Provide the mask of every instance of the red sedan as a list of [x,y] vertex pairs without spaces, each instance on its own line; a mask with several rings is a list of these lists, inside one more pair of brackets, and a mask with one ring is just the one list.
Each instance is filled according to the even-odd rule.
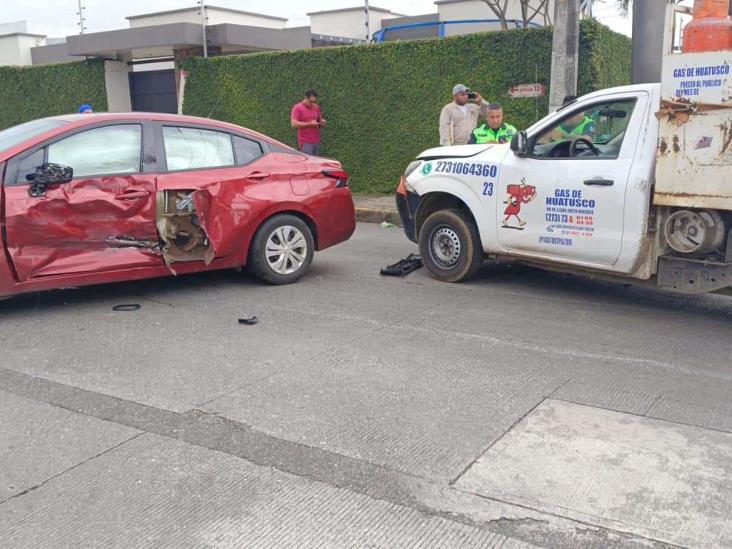
[[202,118],[146,113],[69,115],[36,120],[0,132],[0,171],[2,175],[0,277],[0,296],[25,292],[244,266],[266,282],[277,284],[293,283],[307,271],[315,252],[349,239],[355,228],[354,207],[346,173],[338,161],[308,156],[265,136],[232,124]]

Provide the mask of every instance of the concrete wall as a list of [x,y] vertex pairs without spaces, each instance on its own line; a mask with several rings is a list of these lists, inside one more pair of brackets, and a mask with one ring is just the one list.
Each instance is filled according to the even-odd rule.
[[129,79],[130,68],[126,61],[105,61],[105,83],[107,92],[108,112],[129,112],[132,110]]
[[[439,19],[441,21],[476,19],[497,19],[495,14],[482,0],[437,0],[437,4]],[[446,30],[446,36],[460,35],[501,29],[499,24],[461,24],[459,25],[447,25]],[[509,0],[507,14],[507,19],[521,20],[520,2],[516,0]],[[553,16],[554,8],[554,1],[550,0],[548,9],[550,16]],[[537,16],[533,22],[543,25],[543,17]]]
[[[231,24],[280,29],[285,28],[286,20],[275,19],[262,15],[237,13],[229,10],[220,10],[213,7],[207,7],[208,25]],[[197,9],[193,8],[189,10],[180,10],[168,13],[128,19],[130,28],[169,24],[170,23],[190,23],[201,24],[201,17]]]
[[[316,34],[344,37],[364,40],[366,37],[365,16],[363,8],[358,9],[338,11],[327,13],[315,13],[310,16],[310,21],[311,33]],[[382,20],[393,18],[395,14],[371,9],[369,20],[371,35],[381,28]]]
[[[414,29],[401,29],[385,33],[385,40],[389,41],[396,40],[405,40],[437,37],[439,32],[438,26],[419,27]],[[434,22],[438,22],[438,13],[423,15],[398,17],[382,21],[382,29],[399,25]]]
[[40,36],[20,34],[9,34],[11,35],[0,36],[0,65],[32,65],[31,48],[45,43],[45,38]]
[[64,41],[63,43],[51,44],[31,48],[32,65],[41,65],[59,63],[74,61],[78,61],[84,57],[73,57],[68,54],[67,44]]

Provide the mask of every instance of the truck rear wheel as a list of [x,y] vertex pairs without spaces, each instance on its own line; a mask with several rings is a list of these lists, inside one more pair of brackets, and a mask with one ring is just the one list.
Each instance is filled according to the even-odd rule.
[[418,240],[420,253],[424,264],[434,278],[447,282],[460,282],[474,276],[479,270],[482,264],[484,256],[477,228],[474,222],[458,210],[451,209],[437,211],[429,216],[421,227]]

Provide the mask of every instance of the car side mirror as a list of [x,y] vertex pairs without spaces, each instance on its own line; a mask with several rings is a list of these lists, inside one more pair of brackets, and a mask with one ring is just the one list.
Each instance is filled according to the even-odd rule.
[[36,168],[34,173],[31,179],[28,191],[29,195],[33,197],[37,197],[44,196],[47,188],[50,186],[58,185],[70,182],[73,178],[73,170],[71,167],[54,163],[44,163]]
[[517,133],[513,135],[512,140],[511,138],[510,148],[514,153],[517,157],[523,157],[527,156],[528,152],[528,137],[526,131],[522,130]]

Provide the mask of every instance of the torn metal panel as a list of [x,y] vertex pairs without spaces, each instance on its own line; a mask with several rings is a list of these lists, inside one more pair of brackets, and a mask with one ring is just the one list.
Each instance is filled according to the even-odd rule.
[[157,193],[157,227],[159,235],[163,242],[162,254],[169,267],[172,263],[186,261],[203,261],[206,265],[210,264],[214,257],[214,250],[208,237],[201,226],[194,198],[196,191],[190,190],[165,190]]
[[661,108],[656,115],[660,122],[657,155],[654,203],[658,205],[732,210],[732,74],[732,52],[718,52],[668,55],[664,58]]

